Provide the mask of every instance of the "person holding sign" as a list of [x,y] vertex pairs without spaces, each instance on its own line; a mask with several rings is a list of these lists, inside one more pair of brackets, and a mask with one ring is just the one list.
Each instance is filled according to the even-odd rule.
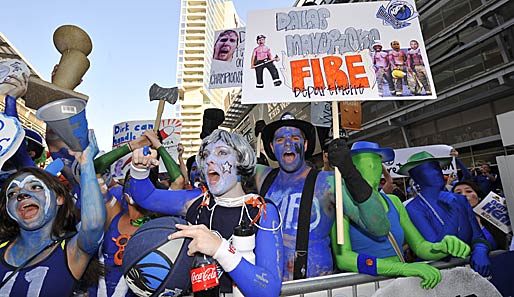
[[[331,274],[333,270],[333,262],[330,247],[330,231],[335,220],[335,207],[336,203],[334,171],[326,171],[318,172],[307,165],[305,159],[312,155],[315,145],[315,129],[313,125],[305,121],[295,119],[291,114],[285,113],[280,120],[268,124],[262,131],[262,138],[266,154],[269,158],[278,162],[280,167],[275,169],[257,164],[256,173],[256,182],[260,195],[273,201],[279,208],[284,221],[282,225],[284,240],[284,254],[283,281]],[[390,225],[378,196],[363,178],[352,163],[349,150],[344,140],[338,139],[328,143],[328,154],[330,163],[338,167],[351,195],[344,195],[344,211],[350,220],[365,230],[378,236],[387,234]]]
[[452,161],[452,157],[437,158],[425,151],[421,151],[410,156],[407,162],[399,168],[399,174],[410,176],[416,183],[420,189],[416,197],[405,206],[414,224],[420,232],[428,241],[435,242],[441,241],[447,235],[453,235],[472,246],[471,267],[483,276],[490,276],[490,262],[488,254],[490,247],[482,232],[469,203],[464,196],[445,191],[445,182],[441,167],[447,166]]
[[[508,235],[504,233],[499,229],[489,222],[477,214],[476,217],[478,222],[485,237],[489,243],[492,250],[499,249],[508,249],[510,241],[512,235],[510,234]],[[465,181],[460,181],[455,184],[452,189],[452,192],[466,196],[472,208],[478,205],[479,203],[485,196],[481,190],[478,185],[473,182],[464,180]]]
[[[394,161],[394,151],[389,148],[380,148],[377,143],[362,141],[358,141],[352,147],[351,152],[353,162],[363,177],[369,184],[377,196],[381,196],[382,205],[386,210],[391,226],[391,236],[374,236],[350,222],[346,215],[344,227],[346,241],[344,245],[338,245],[335,236],[335,224],[332,231],[332,245],[338,269],[374,275],[403,276],[418,276],[422,278],[421,287],[426,288],[432,288],[442,279],[439,270],[425,263],[404,263],[401,246],[405,240],[414,251],[422,258],[428,260],[435,260],[440,259],[450,254],[457,257],[464,258],[470,253],[470,247],[455,236],[445,235],[440,243],[427,242],[412,223],[404,206],[397,196],[378,192],[379,185],[382,172],[382,162]],[[347,190],[345,195],[350,195]]]
[[269,71],[272,77],[275,86],[280,86],[282,83],[279,77],[278,71],[273,63],[274,61],[279,62],[279,58],[276,54],[275,57],[272,56],[270,48],[265,45],[266,36],[262,35],[258,35],[256,39],[258,46],[254,48],[251,59],[251,68],[255,69],[257,82],[256,84],[256,88],[264,88],[263,76],[263,72],[265,68]]

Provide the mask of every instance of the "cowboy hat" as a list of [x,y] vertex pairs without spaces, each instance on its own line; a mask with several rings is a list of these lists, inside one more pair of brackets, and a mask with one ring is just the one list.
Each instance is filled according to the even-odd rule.
[[421,151],[410,156],[405,164],[400,167],[398,171],[399,174],[409,176],[409,171],[413,168],[423,163],[427,162],[434,161],[438,162],[441,168],[446,167],[452,161],[452,157],[435,157],[430,153],[425,151]]
[[282,127],[286,126],[295,127],[301,130],[304,134],[305,138],[308,142],[307,148],[305,152],[305,158],[309,158],[314,151],[316,143],[316,134],[314,126],[310,123],[302,120],[298,120],[290,113],[286,112],[281,116],[280,120],[275,121],[268,124],[263,129],[261,138],[263,142],[265,151],[267,156],[272,160],[277,161],[276,157],[272,150],[270,145],[272,142],[274,137],[275,131]]
[[388,162],[394,160],[395,154],[393,149],[389,148],[380,148],[378,144],[373,142],[363,141],[358,141],[353,144],[351,148],[351,154],[353,155],[361,153],[375,153],[381,155],[382,159],[382,162]]

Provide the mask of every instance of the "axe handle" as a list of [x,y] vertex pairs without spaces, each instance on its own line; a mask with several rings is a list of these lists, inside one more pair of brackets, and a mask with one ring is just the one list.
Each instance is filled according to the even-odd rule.
[[160,126],[162,116],[164,108],[165,102],[165,100],[159,100],[159,103],[157,111],[156,119],[154,125],[154,132],[157,133],[158,133]]

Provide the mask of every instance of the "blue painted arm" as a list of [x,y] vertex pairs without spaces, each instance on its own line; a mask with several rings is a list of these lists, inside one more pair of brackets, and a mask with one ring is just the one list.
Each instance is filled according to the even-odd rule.
[[[256,265],[252,264],[243,258],[234,270],[230,271],[229,274],[238,286],[242,293],[246,296],[279,296],[282,283],[281,280],[281,270],[283,266],[283,247],[281,229],[273,231],[258,230],[256,237],[256,246],[254,250],[256,257]],[[259,223],[261,227],[270,228],[275,228],[281,224],[276,206],[271,203],[267,203],[266,219],[262,216]]]
[[148,210],[169,215],[180,215],[185,216],[189,205],[197,198],[202,195],[202,191],[200,189],[186,190],[166,190],[156,189],[155,187],[148,178],[148,177],[140,179],[133,174],[129,181],[128,187],[126,187],[126,193],[131,196],[134,201],[140,206]]
[[491,263],[488,254],[490,248],[489,244],[484,235],[479,225],[475,215],[469,203],[465,203],[466,211],[467,218],[471,225],[472,233],[472,250],[470,262],[471,268],[481,275],[485,277],[489,276],[491,273]]
[[469,170],[461,160],[457,158],[455,158],[456,163],[457,167],[461,169],[463,176],[462,175],[462,180],[472,180],[471,173]]
[[[15,154],[11,158],[11,159],[15,165],[16,169],[20,169],[24,167],[36,167],[33,161],[30,157],[27,152],[26,145],[25,141],[22,141]],[[5,98],[5,114],[8,116],[14,117],[17,119],[19,119],[16,107],[16,98],[8,95]]]
[[106,216],[102,193],[99,187],[94,167],[93,158],[99,150],[91,130],[89,135],[90,143],[88,147],[83,153],[80,163],[81,169],[81,190],[82,194],[81,225],[78,235],[78,241],[79,247],[89,255],[96,253],[98,247],[103,237]]

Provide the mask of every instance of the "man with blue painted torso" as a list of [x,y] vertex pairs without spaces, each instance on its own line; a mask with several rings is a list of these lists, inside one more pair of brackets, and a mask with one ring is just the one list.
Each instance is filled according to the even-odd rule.
[[[333,270],[333,262],[330,247],[330,231],[335,219],[335,207],[336,199],[335,195],[334,172],[326,171],[319,172],[312,180],[308,178],[309,172],[313,169],[306,164],[305,160],[313,153],[315,145],[315,130],[311,123],[295,119],[291,114],[285,113],[280,120],[268,124],[261,133],[266,153],[270,159],[278,161],[280,167],[276,169],[267,166],[257,165],[256,178],[257,187],[263,197],[270,199],[278,206],[282,219],[282,228],[284,247],[284,254],[283,281],[287,280],[331,274]],[[336,153],[329,156],[330,162],[339,168],[353,198],[344,197],[344,211],[356,224],[374,234],[381,235],[387,234],[390,225],[380,201],[353,165],[349,150],[344,140],[338,138],[329,144]],[[300,205],[303,198],[302,193],[306,192],[304,187],[306,183],[313,183],[312,205],[310,211],[310,231],[308,235],[307,263],[302,276],[298,277],[295,266],[299,254],[306,254],[296,248],[299,221],[308,219],[300,214]],[[275,179],[266,177],[276,175]]]

